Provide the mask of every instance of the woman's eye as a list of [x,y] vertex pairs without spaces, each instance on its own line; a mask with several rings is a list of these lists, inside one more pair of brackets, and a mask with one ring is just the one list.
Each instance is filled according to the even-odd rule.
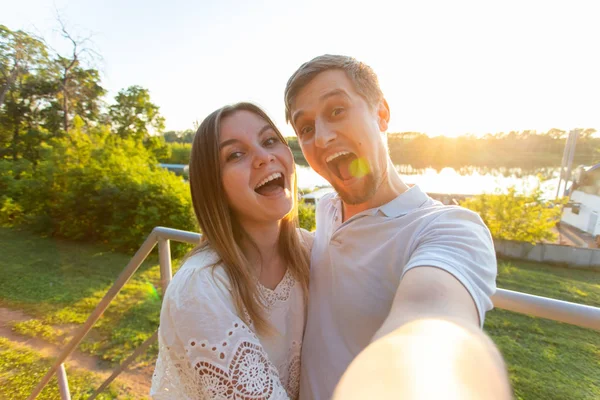
[[339,107],[333,109],[331,115],[335,117],[336,116],[340,115],[344,110],[343,108]]
[[264,146],[271,146],[279,142],[279,139],[275,137],[271,137],[267,139],[266,139],[264,143]]
[[226,161],[231,161],[239,159],[244,154],[241,152],[233,152],[227,156]]

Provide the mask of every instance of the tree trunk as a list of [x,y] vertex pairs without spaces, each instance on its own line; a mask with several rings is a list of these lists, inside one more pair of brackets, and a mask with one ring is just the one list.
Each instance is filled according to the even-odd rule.
[[66,135],[68,135],[68,95],[66,86],[67,82],[67,72],[65,72],[65,76],[63,80],[63,109],[64,113],[63,120],[63,124],[64,130]]
[[0,93],[0,107],[2,106],[6,95],[9,89],[17,78],[18,70],[18,64],[16,64],[13,68],[10,75],[7,80]]
[[12,151],[13,161],[17,161],[18,153],[17,147],[18,147],[19,127],[20,122],[17,118],[14,129],[13,134],[12,147]]

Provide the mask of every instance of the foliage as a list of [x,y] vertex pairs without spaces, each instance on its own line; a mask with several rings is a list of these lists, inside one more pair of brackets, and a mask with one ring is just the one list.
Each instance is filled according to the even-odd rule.
[[159,161],[164,163],[177,164],[181,164],[188,165],[189,163],[191,152],[191,144],[187,143],[179,143],[175,142],[169,143],[167,141],[167,145],[170,150],[170,153],[168,157],[158,157]]
[[[458,170],[462,167],[471,166],[498,168],[517,168],[532,170],[550,166],[558,167],[561,163],[565,142],[566,132],[558,129],[552,129],[546,132],[526,131],[513,131],[505,133],[488,134],[482,137],[467,135],[456,137],[448,137],[442,136],[430,137],[423,133],[415,132],[388,133],[388,145],[391,158],[395,164],[409,164],[417,169],[432,167],[438,171],[447,166]],[[575,164],[591,165],[600,161],[600,137],[595,137],[596,130],[589,128],[581,131],[577,144],[574,159]]]
[[191,129],[188,129],[183,131],[169,131],[164,133],[163,136],[167,143],[192,143],[195,135],[195,131]]
[[159,107],[151,102],[149,91],[136,85],[120,91],[115,98],[116,103],[110,107],[109,113],[113,126],[114,133],[123,138],[132,138],[139,141],[144,139],[155,133],[161,133],[164,128],[164,119],[159,113]]
[[[197,230],[192,212],[191,199],[188,186],[172,173],[158,167],[156,159],[141,143],[111,135],[106,127],[100,127],[85,134],[74,129],[69,139],[54,139],[45,146],[43,159],[34,169],[31,163],[14,164],[8,161],[0,162],[1,179],[0,184],[5,187],[11,202],[3,201],[7,212],[2,212],[2,220],[9,220],[16,212],[24,214],[24,221],[36,230],[55,236],[78,240],[107,242],[113,248],[128,251],[136,250],[155,226],[164,226],[193,231]],[[175,247],[175,253],[184,251]]]
[[562,208],[563,200],[555,201],[543,201],[541,190],[538,186],[529,193],[525,194],[518,194],[515,187],[509,188],[506,194],[486,194],[478,195],[463,201],[460,205],[478,213],[490,230],[492,235],[496,239],[522,241],[534,243],[546,240],[554,242],[556,234],[552,230],[560,219]]
[[311,204],[307,204],[300,200],[298,207],[298,213],[299,223],[300,227],[305,229],[311,232],[316,229],[315,210],[315,206]]

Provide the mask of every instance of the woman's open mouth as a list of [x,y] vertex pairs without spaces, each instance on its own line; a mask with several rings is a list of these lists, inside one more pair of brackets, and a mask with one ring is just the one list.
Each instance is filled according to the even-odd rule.
[[285,181],[282,173],[276,172],[263,179],[255,188],[255,192],[263,196],[274,196],[284,191],[285,187]]

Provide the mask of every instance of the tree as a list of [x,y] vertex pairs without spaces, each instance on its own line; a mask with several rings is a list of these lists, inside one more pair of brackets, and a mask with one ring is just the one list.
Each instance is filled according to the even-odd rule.
[[90,38],[74,38],[67,28],[59,15],[57,19],[60,25],[62,36],[72,44],[72,50],[68,57],[58,54],[54,62],[54,68],[58,89],[58,95],[52,107],[54,111],[62,110],[62,129],[66,135],[69,131],[70,120],[77,115],[85,121],[89,121],[91,117],[96,117],[99,110],[99,100],[106,92],[99,84],[100,80],[98,70],[82,68],[81,61],[86,56],[96,54],[94,50],[86,46]]
[[21,31],[13,32],[4,26],[0,25],[0,52],[1,96],[0,117],[0,158],[11,157],[14,161],[24,156],[35,163],[39,157],[37,149],[44,136],[40,122],[42,110],[47,104],[53,93],[53,88],[49,82],[47,73],[50,62],[45,44],[41,41]]
[[3,104],[7,93],[18,78],[45,64],[48,56],[46,47],[42,41],[20,30],[13,32],[4,25],[0,25],[0,108]]
[[87,125],[99,119],[101,110],[102,96],[107,92],[100,84],[100,76],[98,71],[94,69],[87,69],[80,66],[78,61],[69,71],[66,76],[64,66],[67,61],[59,55],[50,72],[55,94],[49,105],[44,111],[44,121],[45,127],[56,135],[60,132],[69,133],[73,119],[77,116]]
[[506,194],[486,194],[478,195],[463,201],[460,205],[478,213],[490,230],[492,235],[496,239],[522,241],[534,243],[546,240],[552,241],[556,240],[556,235],[552,230],[560,219],[562,208],[563,200],[551,201],[545,201],[541,198],[542,192],[539,186],[527,194],[518,194],[515,187],[511,187]]
[[113,132],[122,138],[132,138],[141,141],[149,137],[154,133],[161,133],[164,129],[164,119],[159,112],[159,107],[151,102],[149,91],[146,89],[136,85],[120,91],[115,98],[116,104],[110,106],[109,114],[113,129]]

